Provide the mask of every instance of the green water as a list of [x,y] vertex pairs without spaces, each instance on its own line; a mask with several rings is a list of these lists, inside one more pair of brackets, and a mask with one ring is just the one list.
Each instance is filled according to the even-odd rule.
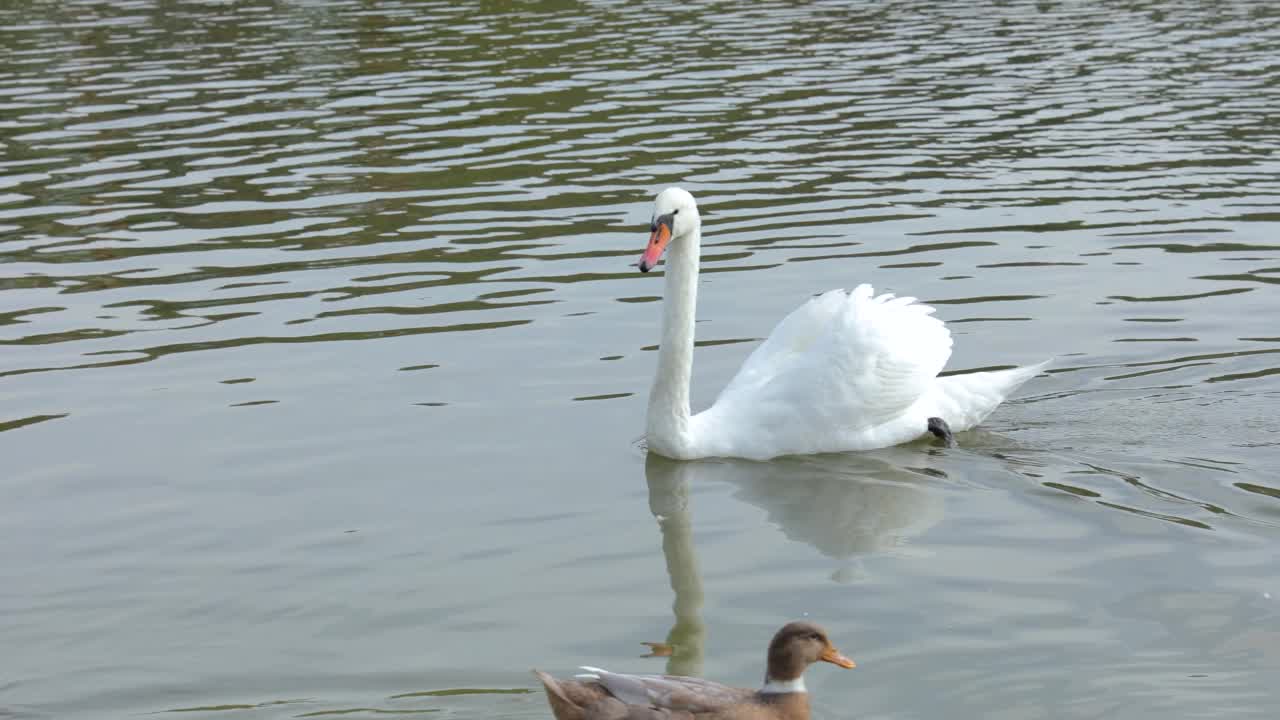
[[[0,717],[89,719],[177,714],[176,718],[549,718],[529,668],[568,674],[578,665],[697,674],[745,686],[759,682],[765,640],[783,621],[806,616],[821,622],[859,669],[814,668],[807,679],[819,718],[1275,718],[1280,667],[1280,365],[1280,211],[1280,16],[1270,3],[695,3],[137,2],[8,2],[0,15],[0,569]],[[696,193],[706,216],[693,403],[704,407],[776,320],[816,291],[863,283],[930,301],[955,334],[954,370],[1026,364],[1054,355],[1056,364],[951,451],[924,443],[851,456],[678,464],[646,457],[638,443],[658,335],[661,278],[635,272],[654,193],[672,183]],[[643,643],[671,641],[673,658],[646,658]]]

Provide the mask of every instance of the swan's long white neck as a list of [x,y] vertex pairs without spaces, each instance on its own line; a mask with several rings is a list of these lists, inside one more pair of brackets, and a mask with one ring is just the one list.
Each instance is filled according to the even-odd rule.
[[700,220],[694,216],[692,230],[680,238],[673,239],[668,249],[665,271],[665,286],[661,344],[659,349],[657,373],[650,393],[646,432],[648,446],[666,457],[680,458],[689,456],[691,439],[689,430],[690,410],[689,400],[700,251]]

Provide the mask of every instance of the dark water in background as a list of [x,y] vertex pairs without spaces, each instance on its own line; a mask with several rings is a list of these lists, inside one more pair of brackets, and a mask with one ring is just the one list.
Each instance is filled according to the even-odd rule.
[[[621,670],[693,672],[745,685],[758,682],[764,640],[781,621],[807,614],[825,624],[859,669],[815,668],[808,679],[821,718],[1272,718],[1280,708],[1280,424],[1276,282],[1280,281],[1280,16],[1271,3],[748,4],[249,2],[11,2],[0,8],[0,457],[0,718],[104,718],[184,711],[177,717],[550,717],[527,668],[567,673],[582,662]],[[812,292],[864,281],[935,303],[956,334],[955,370],[1057,358],[1056,366],[952,451],[917,445],[858,455],[750,463],[648,463],[636,445],[653,364],[661,280],[634,272],[654,192],[676,182],[695,192],[707,214],[694,403],[704,406],[773,323]],[[667,661],[637,656],[670,633],[678,653]]]

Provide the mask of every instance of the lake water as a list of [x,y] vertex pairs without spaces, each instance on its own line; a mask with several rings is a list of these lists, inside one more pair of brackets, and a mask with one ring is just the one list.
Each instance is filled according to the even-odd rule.
[[[0,457],[0,718],[148,717],[229,719],[324,717],[550,718],[529,667],[567,674],[580,664],[758,683],[766,638],[786,619],[820,620],[859,669],[814,668],[808,678],[819,718],[1274,718],[1280,710],[1280,155],[1280,12],[1273,3],[695,3],[135,2],[9,2],[0,9]],[[654,193],[672,183],[692,190],[706,212],[693,403],[704,407],[775,321],[814,292],[863,282],[932,302],[957,336],[951,371],[1056,361],[953,450],[925,443],[860,454],[752,462],[675,463],[646,457],[639,443],[658,334],[661,275],[635,272]],[[672,658],[644,658],[643,640],[673,643]]]

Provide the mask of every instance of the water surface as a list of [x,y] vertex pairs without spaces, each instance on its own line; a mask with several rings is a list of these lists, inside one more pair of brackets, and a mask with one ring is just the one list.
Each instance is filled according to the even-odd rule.
[[[0,718],[380,717],[549,718],[528,668],[568,673],[577,665],[692,673],[745,685],[758,683],[765,638],[787,618],[822,621],[859,669],[815,668],[808,680],[821,718],[1272,718],[1280,707],[1280,480],[1278,343],[1280,16],[1270,3],[753,4],[308,2],[13,2],[0,9],[0,390],[0,647]],[[703,407],[779,317],[816,291],[863,282],[932,302],[955,333],[954,372],[1057,360],[954,451],[923,443],[868,453],[758,463],[648,459],[637,442],[654,361],[662,279],[634,271],[655,192],[673,183],[692,190],[706,212],[693,402]],[[672,658],[643,658],[644,642],[671,642]]]

